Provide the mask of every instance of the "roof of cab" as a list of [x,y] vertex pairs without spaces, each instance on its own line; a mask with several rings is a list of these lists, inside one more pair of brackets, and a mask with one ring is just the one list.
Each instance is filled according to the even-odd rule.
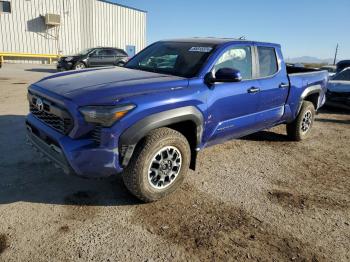
[[246,40],[245,39],[227,38],[204,37],[203,37],[195,37],[191,38],[186,38],[172,39],[164,40],[162,41],[171,42],[177,42],[200,43],[217,45],[221,44],[230,43],[237,43],[241,42],[243,43],[260,44],[274,46],[280,47],[280,45],[275,43],[262,42]]

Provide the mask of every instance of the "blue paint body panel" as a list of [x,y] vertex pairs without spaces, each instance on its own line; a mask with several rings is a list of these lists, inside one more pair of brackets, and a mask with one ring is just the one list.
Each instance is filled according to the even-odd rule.
[[[119,152],[120,136],[129,128],[139,121],[148,116],[173,109],[189,106],[196,107],[203,117],[201,142],[196,147],[200,149],[235,138],[241,137],[278,124],[290,122],[296,118],[304,92],[310,87],[317,86],[321,87],[319,106],[323,104],[328,78],[326,72],[319,72],[288,75],[279,45],[246,41],[226,40],[217,42],[217,48],[202,67],[197,76],[192,78],[185,78],[124,68],[103,68],[64,72],[52,75],[41,80],[29,87],[29,91],[34,94],[47,99],[67,110],[74,120],[74,126],[67,136],[62,135],[36,118],[30,113],[26,119],[29,123],[56,142],[62,150],[69,164],[78,175],[96,177],[109,176],[123,171],[120,161]],[[262,46],[275,48],[278,62],[278,72],[272,76],[265,78],[256,78],[251,80],[233,83],[217,83],[210,87],[205,84],[204,78],[207,73],[211,71],[215,63],[223,52],[229,48],[236,45],[253,47]],[[101,140],[100,145],[96,146],[88,135],[93,129],[95,125],[86,123],[78,109],[83,106],[109,105],[130,104],[136,105],[135,109],[111,127],[101,129]],[[251,94],[246,91],[252,87],[258,87],[260,92]],[[280,83],[288,83],[289,87],[281,88]]]

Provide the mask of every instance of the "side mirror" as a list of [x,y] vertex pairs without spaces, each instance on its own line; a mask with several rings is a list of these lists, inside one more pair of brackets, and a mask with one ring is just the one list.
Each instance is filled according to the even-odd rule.
[[215,82],[238,82],[242,81],[242,77],[240,71],[232,68],[222,68],[218,70],[215,75]]

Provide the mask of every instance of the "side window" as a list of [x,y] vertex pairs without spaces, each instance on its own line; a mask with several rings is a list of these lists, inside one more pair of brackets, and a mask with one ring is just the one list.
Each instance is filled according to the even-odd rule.
[[252,56],[251,47],[247,46],[236,46],[232,48],[231,48],[224,53],[219,59],[214,67],[214,73],[216,73],[219,69],[226,68],[232,68],[240,71],[242,76],[243,80],[247,80],[252,79]]
[[100,51],[102,50],[99,49],[97,49],[90,53],[91,56],[100,56]]
[[274,48],[270,47],[257,47],[258,51],[259,61],[260,70],[259,71],[259,77],[263,78],[264,77],[272,76],[273,75],[278,71],[278,67],[276,53]]
[[113,49],[107,49],[106,52],[107,50],[107,55],[110,56],[117,56],[118,55],[117,50]]
[[101,49],[100,51],[99,49],[98,56],[106,56],[110,55],[107,49]]
[[11,5],[10,1],[0,1],[0,13],[11,13]]

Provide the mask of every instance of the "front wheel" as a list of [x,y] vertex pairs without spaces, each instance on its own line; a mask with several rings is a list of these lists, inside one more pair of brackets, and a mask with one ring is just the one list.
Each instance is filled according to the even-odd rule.
[[161,128],[153,131],[143,139],[137,147],[129,164],[124,171],[123,176],[124,183],[131,193],[144,202],[152,202],[160,199],[168,195],[177,189],[182,183],[189,167],[191,153],[189,144],[187,140],[181,133],[169,128]]
[[308,101],[304,101],[298,116],[297,117],[292,123],[287,124],[287,134],[290,139],[296,141],[300,141],[308,137],[312,128],[314,122],[315,114],[315,109],[314,104]]
[[86,65],[85,64],[81,62],[77,62],[74,66],[74,70],[79,70],[87,68],[86,67]]

